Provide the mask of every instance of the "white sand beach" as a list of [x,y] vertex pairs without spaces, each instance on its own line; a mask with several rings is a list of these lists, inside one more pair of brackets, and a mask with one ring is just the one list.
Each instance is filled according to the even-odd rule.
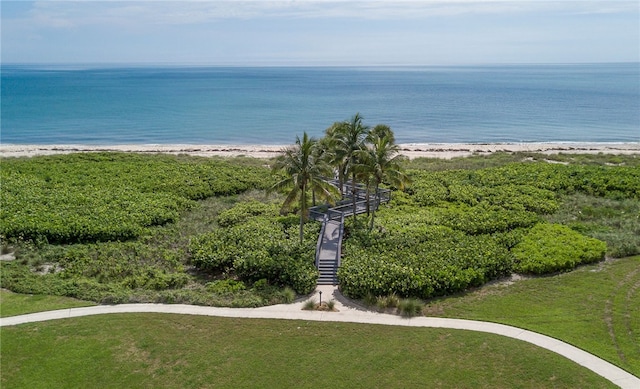
[[[0,157],[26,157],[44,155],[65,154],[79,152],[115,151],[126,152],[185,154],[208,157],[213,156],[231,157],[240,156],[248,156],[256,158],[268,158],[275,157],[287,145],[165,145],[151,144],[148,145],[0,145]],[[628,143],[515,143],[493,144],[463,144],[459,143],[425,144],[400,144],[401,153],[411,159],[422,157],[447,159],[475,154],[486,155],[497,152],[531,152],[547,154],[569,153],[580,154],[640,154],[640,142]]]

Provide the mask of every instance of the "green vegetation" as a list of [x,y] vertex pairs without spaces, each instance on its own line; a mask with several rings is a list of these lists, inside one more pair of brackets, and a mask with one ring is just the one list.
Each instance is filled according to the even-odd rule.
[[86,242],[127,240],[140,237],[146,227],[161,225],[177,221],[181,212],[196,206],[195,200],[216,196],[237,194],[253,188],[264,188],[267,182],[262,168],[219,160],[172,157],[165,155],[149,156],[119,153],[81,153],[69,155],[35,158],[30,160],[18,159],[3,159],[1,174],[3,189],[0,195],[3,206],[0,212],[0,234],[8,239],[15,238],[52,243],[82,243]]
[[237,224],[194,237],[190,245],[193,263],[197,268],[212,272],[222,272],[226,274],[235,274],[238,278],[252,283],[261,280],[273,285],[290,286],[299,294],[308,294],[314,290],[318,275],[313,263],[316,242],[319,229],[319,224],[305,224],[302,232],[302,243],[296,239],[295,226],[295,218],[285,217],[278,217],[276,208],[271,206],[271,213],[263,207],[264,215],[254,215],[260,207],[256,205],[241,205],[219,215],[229,226],[229,220],[236,220]]
[[[358,200],[357,191],[357,183],[366,186],[366,199],[373,193],[379,195],[378,190],[383,182],[403,191],[405,185],[410,181],[400,163],[404,159],[399,154],[399,149],[395,142],[394,132],[388,126],[380,124],[372,128],[364,125],[362,116],[358,113],[350,119],[335,123],[325,131],[325,135],[318,144],[320,150],[317,154],[327,161],[337,174],[340,193],[344,200],[351,200],[354,211]],[[367,200],[367,217],[371,217],[370,228],[374,226],[375,208],[370,210],[370,205]],[[357,215],[353,214],[353,224],[356,225]],[[344,185],[348,183],[350,177],[350,187]],[[344,193],[350,190],[351,193]]]
[[94,305],[92,302],[84,301],[66,297],[41,295],[28,295],[15,293],[6,290],[0,289],[0,317],[6,317],[50,310],[89,306]]
[[549,221],[566,225],[572,229],[585,235],[607,242],[609,256],[619,258],[629,256],[640,253],[640,201],[636,198],[617,199],[597,197],[578,192],[560,197],[560,209],[555,213],[544,217]]
[[[362,180],[370,186],[373,184],[373,192],[378,202],[380,201],[379,192],[380,187],[383,183],[387,183],[400,190],[404,190],[406,186],[410,184],[410,179],[405,173],[401,163],[405,158],[399,154],[399,146],[395,144],[395,139],[392,131],[389,127],[382,125],[378,125],[369,132],[366,139],[370,146],[362,149],[357,155],[359,160],[356,168]],[[371,216],[370,229],[373,229],[375,221],[375,206],[371,211]]]
[[[551,156],[507,154],[439,162],[429,160],[399,161],[392,131],[387,126],[365,127],[357,114],[352,120],[333,124],[320,141],[303,138],[287,158],[267,162],[245,158],[211,159],[182,156],[99,153],[3,160],[0,225],[3,252],[15,251],[16,261],[1,263],[3,287],[16,292],[65,296],[104,303],[143,302],[186,303],[227,306],[255,306],[292,300],[291,291],[303,295],[313,290],[317,277],[312,260],[319,224],[304,221],[309,204],[330,197],[312,178],[326,173],[326,165],[332,165],[343,182],[356,180],[372,191],[379,186],[395,189],[392,202],[366,220],[354,220],[345,231],[342,266],[338,274],[344,293],[355,298],[392,295],[423,299],[456,293],[516,272],[525,273],[562,272],[604,258],[632,255],[640,253],[640,165],[636,156]],[[306,183],[303,190],[289,167],[303,166]],[[279,203],[291,206],[284,210],[301,211],[299,217],[278,214]],[[553,158],[577,162],[569,165],[545,162]],[[287,192],[267,195],[266,189],[286,188]]]
[[423,301],[413,298],[408,299],[404,299],[399,301],[398,306],[398,310],[402,316],[409,317],[415,316],[422,315],[422,311],[424,307]]
[[271,320],[237,319],[158,314],[120,314],[77,318],[2,328],[1,387],[30,388],[50,387],[52,382],[71,387],[205,387],[240,388],[260,386],[267,387],[312,388],[336,386],[359,388],[383,387],[388,388],[424,387],[493,388],[499,387],[546,388],[614,388],[613,384],[561,356],[520,341],[495,335],[455,330],[353,324]]
[[[609,361],[636,375],[640,375],[640,351],[637,347],[637,336],[640,332],[640,295],[638,287],[640,283],[640,256],[608,261],[582,267],[572,272],[511,282],[496,283],[461,294],[430,300],[423,310],[427,315],[492,321],[516,326],[545,334],[568,342]],[[57,298],[17,295],[4,291],[0,295],[2,299],[2,314],[9,312],[20,313],[68,307],[57,303]],[[370,297],[366,303],[387,312],[399,306],[402,299],[392,296]],[[240,282],[216,281],[207,286],[217,293],[245,288]],[[448,354],[448,350],[442,350],[443,355],[449,355],[453,358],[457,358],[455,354]],[[311,301],[309,309],[315,309],[316,301]],[[42,300],[54,305],[40,305]],[[3,342],[6,332],[10,328],[3,328]],[[501,364],[504,359],[498,359],[496,364]],[[25,334],[30,334],[31,330],[25,330]],[[82,303],[72,299],[73,303]]]
[[[356,197],[357,189],[356,184],[360,178],[361,169],[358,168],[362,161],[360,154],[366,147],[365,142],[369,133],[369,127],[363,124],[363,119],[358,112],[351,119],[336,123],[328,129],[326,135],[329,154],[333,166],[338,170],[339,184],[342,192],[345,189],[344,184],[351,177],[351,192],[352,208],[356,210],[357,195]],[[355,224],[357,215],[354,213],[352,217]]]
[[285,213],[291,209],[293,204],[298,201],[300,213],[299,232],[300,243],[303,244],[303,226],[308,216],[308,201],[307,194],[308,190],[312,190],[314,203],[317,195],[323,201],[332,202],[337,195],[337,189],[322,178],[331,175],[332,169],[327,160],[319,151],[317,141],[313,138],[309,138],[305,131],[302,140],[297,136],[295,145],[285,150],[276,160],[272,168],[275,173],[283,172],[283,174],[272,187],[272,190],[289,190],[282,208]]
[[303,308],[305,310],[315,310],[318,304],[315,300],[311,299],[309,300],[308,300],[304,303]]
[[[216,217],[236,204],[274,201],[265,197],[264,190],[270,183],[269,172],[263,161],[241,158],[223,160],[180,156],[113,153],[95,153],[21,159],[6,159],[2,161],[2,207],[0,219],[3,252],[15,251],[16,260],[2,263],[2,286],[19,293],[67,296],[104,303],[149,302],[186,303],[225,306],[256,306],[293,300],[287,282],[270,275],[269,282],[254,285],[254,277],[240,281],[237,274],[221,269],[214,271],[196,271],[191,262],[190,241],[217,229]],[[229,292],[210,287],[211,282],[225,280],[246,282],[246,287]],[[233,212],[226,212],[223,225],[233,224]],[[256,214],[255,210],[246,210],[241,207],[237,214]],[[291,223],[283,219],[282,224],[286,234]],[[299,274],[293,269],[286,274],[291,278]],[[156,201],[166,201],[171,207],[163,207]],[[275,209],[267,204],[261,204],[262,209]],[[307,275],[306,289],[311,282],[312,276]],[[245,234],[250,238],[255,232]]]
[[417,158],[407,162],[407,168],[413,170],[443,171],[444,170],[473,170],[504,166],[511,163],[528,161],[533,162],[545,162],[565,164],[601,166],[621,166],[636,167],[640,166],[640,155],[592,154],[561,153],[557,154],[543,154],[531,152],[508,152],[501,151],[488,154],[475,154],[465,157],[456,157],[451,159],[429,158]]
[[430,316],[440,316],[497,322],[524,328],[560,339],[594,354],[636,375],[640,376],[640,267],[640,256],[611,260],[581,267],[573,272],[493,284],[457,295],[431,300],[423,312]]
[[368,294],[383,295],[396,293],[401,296],[412,296],[425,299],[437,295],[454,293],[472,286],[479,286],[491,279],[504,275],[510,270],[510,257],[508,251],[489,236],[472,237],[443,226],[428,226],[419,221],[419,225],[411,224],[395,233],[385,231],[372,234],[352,235],[344,246],[346,254],[339,272],[343,292],[353,297],[362,297]]
[[512,250],[516,262],[514,269],[520,273],[544,274],[574,268],[579,264],[590,263],[604,259],[607,244],[594,238],[588,238],[572,230],[566,226],[541,223],[533,227]]
[[[355,298],[396,294],[402,297],[416,297],[424,299],[459,292],[515,272],[544,274],[571,270],[580,264],[602,260],[606,252],[611,256],[622,253],[629,255],[640,253],[638,238],[624,240],[640,230],[640,169],[636,166],[567,165],[528,161],[472,170],[449,170],[445,171],[409,170],[413,183],[406,193],[394,193],[394,202],[379,212],[378,228],[369,232],[355,226],[347,232],[349,239],[345,240],[343,262],[338,274],[343,292]],[[576,223],[571,216],[572,199],[586,198],[589,203],[578,210],[587,214],[588,221]],[[612,204],[611,208],[600,209],[594,205],[601,203]],[[546,224],[545,219],[566,225]]]

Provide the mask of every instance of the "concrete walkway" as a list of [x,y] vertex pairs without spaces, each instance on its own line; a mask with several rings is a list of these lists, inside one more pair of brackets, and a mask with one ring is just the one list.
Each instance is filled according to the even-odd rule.
[[0,327],[36,322],[93,315],[117,313],[166,313],[241,318],[280,319],[334,322],[344,322],[419,327],[446,328],[475,331],[496,334],[528,342],[561,355],[589,369],[622,388],[635,389],[640,388],[640,379],[616,366],[578,348],[551,337],[514,327],[495,323],[457,319],[426,317],[404,318],[399,316],[368,311],[342,296],[334,286],[319,286],[311,298],[318,302],[320,290],[322,293],[322,301],[334,300],[337,312],[311,311],[302,310],[305,300],[290,304],[283,304],[258,308],[221,308],[175,304],[138,304],[104,305],[90,307],[66,309],[0,318]]

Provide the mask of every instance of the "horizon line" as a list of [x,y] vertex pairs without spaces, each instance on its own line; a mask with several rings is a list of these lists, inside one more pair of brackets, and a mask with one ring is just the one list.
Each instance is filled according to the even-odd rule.
[[161,61],[155,62],[71,62],[6,62],[0,61],[0,66],[31,66],[35,67],[50,66],[58,67],[63,66],[117,67],[198,67],[205,68],[209,67],[268,68],[376,68],[396,68],[463,67],[498,66],[549,66],[576,65],[627,64],[640,64],[640,60],[633,60],[629,61],[606,61],[572,62],[498,62],[423,64],[396,64],[392,63],[384,64],[360,64],[284,63],[279,64],[267,63],[212,63],[190,62],[165,62]]

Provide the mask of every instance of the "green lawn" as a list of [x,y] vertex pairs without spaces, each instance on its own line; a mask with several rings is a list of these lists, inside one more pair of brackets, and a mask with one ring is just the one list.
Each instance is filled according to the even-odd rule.
[[613,363],[640,377],[640,257],[636,256],[582,267],[569,273],[518,281],[511,285],[495,284],[465,294],[432,301],[426,309],[427,315],[491,321],[512,325],[549,335],[577,346]]
[[[521,342],[491,335],[459,331],[342,324],[257,320],[237,320],[159,315],[108,315],[2,328],[2,387],[38,387],[53,382],[64,382],[75,388],[99,381],[105,387],[125,386],[136,387],[176,386],[198,387],[216,384],[223,387],[251,386],[256,378],[266,386],[327,386],[329,382],[344,382],[344,387],[407,387],[420,385],[470,387],[600,387],[606,384],[559,356]],[[517,326],[556,337],[597,355],[635,374],[640,376],[640,257],[632,257],[585,266],[569,273],[523,280],[510,284],[498,283],[461,295],[431,301],[425,310],[428,315],[493,321]],[[92,304],[79,300],[49,296],[29,296],[0,291],[0,310],[3,316]]]
[[5,317],[50,310],[88,306],[95,305],[95,303],[66,297],[42,295],[36,295],[18,294],[4,289],[0,289],[0,317]]
[[84,317],[3,328],[1,348],[2,387],[12,388],[81,387],[104,388],[211,387],[231,388],[258,387],[320,388],[327,387],[364,388],[454,387],[459,388],[596,388],[615,387],[609,382],[563,357],[524,342],[495,335],[456,330],[278,320],[237,319],[164,314],[117,314]]

